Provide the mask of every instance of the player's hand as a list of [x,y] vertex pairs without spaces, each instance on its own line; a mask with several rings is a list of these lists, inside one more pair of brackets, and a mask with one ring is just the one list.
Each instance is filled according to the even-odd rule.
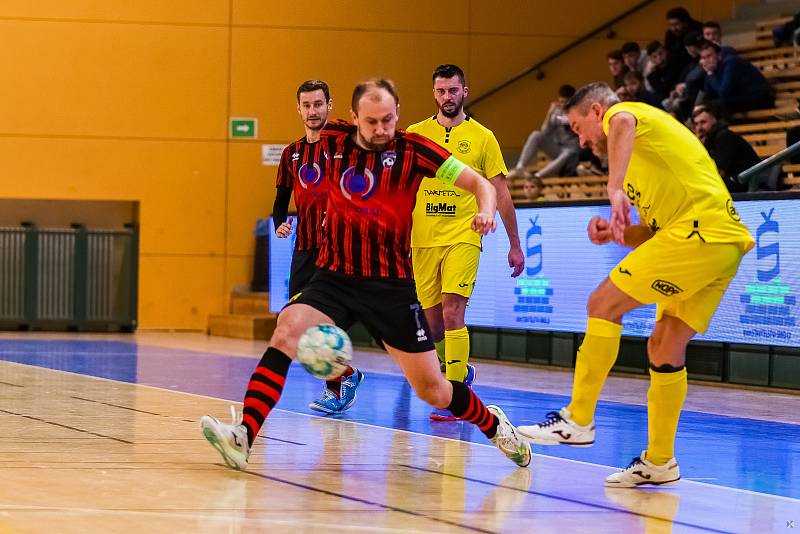
[[286,238],[290,236],[292,232],[293,217],[290,217],[276,229],[275,233],[278,238]]
[[479,233],[485,235],[496,230],[496,222],[493,215],[485,213],[477,213],[472,222],[471,226],[474,231]]
[[588,230],[589,239],[594,244],[600,245],[609,243],[612,239],[609,222],[605,219],[599,216],[595,216],[589,221]]
[[525,258],[520,247],[516,246],[517,247],[511,247],[508,254],[508,259],[509,267],[513,267],[513,270],[511,277],[517,278],[522,272],[524,268],[525,264]]
[[616,244],[624,245],[624,234],[625,230],[630,224],[630,207],[629,200],[625,192],[621,189],[614,192],[610,198],[611,204],[611,211],[610,228],[613,240]]

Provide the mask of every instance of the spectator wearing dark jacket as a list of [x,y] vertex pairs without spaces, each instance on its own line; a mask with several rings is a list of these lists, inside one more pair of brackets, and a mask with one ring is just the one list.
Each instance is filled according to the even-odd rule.
[[704,145],[717,166],[720,175],[731,193],[748,192],[748,184],[739,183],[736,178],[740,173],[758,163],[760,159],[753,148],[744,138],[728,129],[728,127],[719,122],[716,112],[709,106],[698,106],[693,112],[692,117],[695,133]]
[[632,101],[645,103],[658,108],[662,108],[661,102],[654,93],[647,90],[645,86],[644,78],[640,72],[634,71],[629,71],[624,77],[624,86],[616,92],[620,98],[625,101]]
[[700,56],[700,64],[707,74],[704,84],[704,99],[716,103],[724,115],[758,109],[764,109],[774,107],[774,93],[769,83],[757,68],[747,61],[734,54],[722,55],[721,47],[714,43],[706,41],[701,45]]
[[651,70],[646,79],[653,93],[661,100],[667,98],[678,82],[681,74],[682,68],[669,60],[669,53],[665,47],[658,41],[652,41],[646,48],[650,62]]
[[691,17],[687,10],[681,7],[676,7],[668,11],[666,15],[667,24],[668,28],[665,34],[664,45],[675,68],[680,72],[691,59],[684,46],[684,39],[686,34],[690,32],[697,32],[702,34],[703,26],[701,22],[696,20]]

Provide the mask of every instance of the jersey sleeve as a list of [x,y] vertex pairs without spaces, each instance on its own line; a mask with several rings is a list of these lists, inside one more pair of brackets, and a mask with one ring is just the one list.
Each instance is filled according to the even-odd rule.
[[484,164],[483,166],[486,178],[490,179],[500,174],[507,175],[508,171],[498,142],[495,136],[492,132],[488,132],[484,148]]
[[439,169],[451,155],[451,153],[433,141],[421,135],[414,133],[410,133],[406,134],[406,140],[414,146],[415,160],[415,168],[425,176],[430,177],[434,177]]
[[328,122],[319,134],[323,138],[337,137],[338,136],[349,135],[355,131],[355,126],[348,122],[340,119],[336,119]]
[[289,145],[284,148],[278,168],[276,180],[276,188],[284,187],[293,188],[293,182],[291,170],[291,156],[293,145]]
[[603,118],[603,122],[602,126],[605,134],[608,136],[610,120],[619,113],[626,112],[634,116],[637,121],[637,134],[639,131],[639,127],[641,123],[641,118],[634,107],[629,105],[626,101],[612,105],[606,112]]

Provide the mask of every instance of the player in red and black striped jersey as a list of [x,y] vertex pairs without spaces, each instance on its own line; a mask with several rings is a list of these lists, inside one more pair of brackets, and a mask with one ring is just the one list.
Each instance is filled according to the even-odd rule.
[[276,235],[280,238],[288,238],[292,231],[292,218],[287,216],[290,199],[293,194],[298,215],[296,239],[289,280],[289,297],[295,296],[310,279],[314,272],[320,244],[322,240],[328,184],[323,175],[326,164],[325,143],[320,142],[320,134],[327,122],[328,115],[332,108],[328,84],[319,80],[308,80],[299,86],[297,93],[297,108],[305,130],[305,135],[284,149],[278,169],[276,181],[276,196],[273,208],[273,218],[276,229]]
[[245,469],[251,446],[268,414],[280,398],[291,361],[295,357],[298,339],[308,328],[323,323],[333,323],[346,330],[356,321],[363,323],[377,341],[389,352],[421,399],[475,425],[510,459],[523,468],[531,462],[530,448],[498,406],[485,406],[476,394],[460,381],[449,381],[442,376],[429,328],[416,296],[409,255],[412,211],[418,187],[424,176],[433,176],[473,193],[479,206],[471,227],[484,235],[495,228],[496,194],[490,183],[437,145],[420,136],[396,130],[399,110],[397,92],[388,80],[372,80],[355,86],[352,102],[353,127],[336,122],[323,132],[329,159],[325,177],[329,186],[325,235],[317,264],[320,269],[295,299],[281,312],[269,346],[252,376],[245,396],[242,421],[228,425],[206,415],[202,420],[203,433],[232,468]]

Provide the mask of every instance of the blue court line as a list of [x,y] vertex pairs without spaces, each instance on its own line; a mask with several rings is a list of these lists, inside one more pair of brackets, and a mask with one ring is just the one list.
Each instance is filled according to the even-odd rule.
[[[24,364],[240,402],[256,362],[253,358],[225,356],[204,352],[138,345],[129,342],[81,340],[0,340],[0,359]],[[712,477],[715,485],[799,499],[800,490],[800,425],[715,415],[698,412],[683,412],[676,447],[684,479]],[[487,439],[474,427],[464,422],[430,423],[430,408],[415,396],[403,377],[369,372],[355,407],[335,418],[429,435],[485,444]],[[534,452],[601,465],[622,467],[645,448],[647,443],[646,406],[600,401],[596,415],[597,442],[590,450],[561,447],[536,447]],[[485,402],[500,405],[515,424],[529,424],[540,421],[547,412],[565,405],[569,399],[565,396],[478,385],[474,388]],[[321,393],[322,383],[306,373],[297,365],[292,365],[279,408],[290,411],[316,415],[306,405]]]

